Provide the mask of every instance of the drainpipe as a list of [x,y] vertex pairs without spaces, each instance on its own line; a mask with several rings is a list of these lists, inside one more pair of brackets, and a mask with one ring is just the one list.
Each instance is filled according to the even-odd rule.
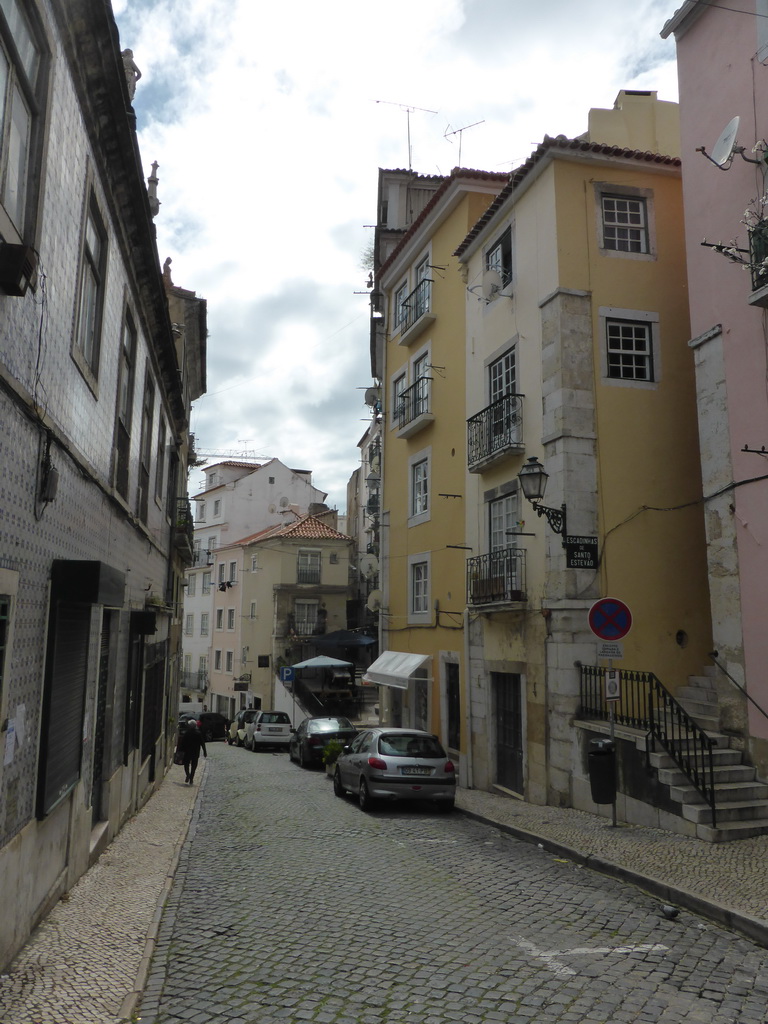
[[470,643],[469,632],[470,622],[469,609],[465,607],[463,614],[464,622],[463,635],[464,639],[465,691],[465,720],[467,724],[466,735],[466,768],[464,768],[464,758],[460,758],[460,775],[464,776],[463,783],[466,789],[474,789],[473,756],[473,732],[470,660]]

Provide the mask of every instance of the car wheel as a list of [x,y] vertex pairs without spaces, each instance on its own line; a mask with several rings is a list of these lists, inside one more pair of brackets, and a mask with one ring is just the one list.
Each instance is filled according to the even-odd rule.
[[305,757],[303,745],[300,745],[299,750],[299,761],[300,765],[303,769],[307,769],[309,766],[309,764]]
[[450,800],[448,801],[438,801],[437,806],[439,811],[445,814],[451,813],[454,809],[455,805],[455,800]]
[[336,797],[343,798],[346,796],[346,791],[343,786],[341,780],[339,769],[337,767],[333,776],[333,790]]
[[372,812],[374,808],[374,802],[371,796],[366,782],[364,778],[361,778],[359,789],[359,805],[361,810],[366,813]]

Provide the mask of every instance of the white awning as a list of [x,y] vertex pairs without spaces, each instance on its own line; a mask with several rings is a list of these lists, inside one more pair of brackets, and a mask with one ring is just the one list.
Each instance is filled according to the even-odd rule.
[[363,682],[371,684],[384,685],[403,689],[407,689],[411,679],[419,668],[429,661],[431,656],[389,650],[380,655],[363,674]]

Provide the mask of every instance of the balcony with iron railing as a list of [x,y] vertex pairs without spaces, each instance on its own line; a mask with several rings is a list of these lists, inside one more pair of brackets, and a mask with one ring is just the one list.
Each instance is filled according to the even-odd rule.
[[408,438],[436,419],[431,411],[431,392],[432,378],[426,377],[420,377],[416,382],[399,395],[395,411],[398,438]]
[[523,394],[508,394],[497,400],[467,420],[468,468],[470,472],[478,473],[505,459],[516,455],[524,451],[523,432]]
[[187,565],[191,565],[194,560],[194,524],[190,500],[186,498],[178,498],[176,502],[175,518],[173,530],[173,537],[174,547],[182,560]]
[[478,606],[519,603],[526,601],[526,551],[521,548],[509,548],[502,550],[469,558],[467,562],[467,600],[469,605]]
[[431,312],[431,279],[423,279],[402,303],[399,312],[400,319],[396,327],[400,333],[399,344],[408,345],[430,324],[435,321],[435,317]]
[[318,564],[314,566],[299,564],[297,567],[297,583],[302,584],[320,585],[321,581],[321,568]]
[[768,220],[760,220],[749,229],[749,259],[752,281],[752,293],[749,300],[750,304],[762,307],[768,307]]

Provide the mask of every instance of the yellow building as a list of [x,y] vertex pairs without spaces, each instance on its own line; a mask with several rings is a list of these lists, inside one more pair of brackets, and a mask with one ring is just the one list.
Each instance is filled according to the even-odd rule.
[[[468,552],[468,690],[464,697],[464,777],[471,786],[504,788],[534,802],[594,808],[587,779],[588,741],[600,732],[593,721],[580,727],[579,711],[602,711],[604,704],[586,692],[600,677],[581,668],[606,665],[589,624],[589,609],[599,598],[615,597],[630,607],[634,624],[615,650],[615,667],[639,673],[626,679],[621,711],[627,722],[635,709],[639,729],[656,679],[673,694],[704,668],[711,647],[692,355],[689,345],[677,110],[651,93],[620,93],[613,110],[591,111],[588,132],[576,139],[546,137],[456,249],[466,280],[466,397],[468,440],[464,506]],[[644,777],[645,763],[633,754],[635,735],[626,731],[619,812],[627,820],[661,821],[674,802]],[[524,465],[547,472],[546,513],[539,516],[520,492],[518,476]]]
[[382,712],[385,722],[428,728],[438,734],[453,753],[460,751],[460,697],[464,658],[465,567],[465,421],[464,350],[465,290],[453,252],[507,181],[507,175],[455,169],[447,178],[422,177],[406,172],[380,171],[376,282],[372,339],[374,374],[382,383],[381,437],[383,454],[380,529],[380,584],[384,598],[380,614],[380,655],[367,674],[369,681],[385,685]]

